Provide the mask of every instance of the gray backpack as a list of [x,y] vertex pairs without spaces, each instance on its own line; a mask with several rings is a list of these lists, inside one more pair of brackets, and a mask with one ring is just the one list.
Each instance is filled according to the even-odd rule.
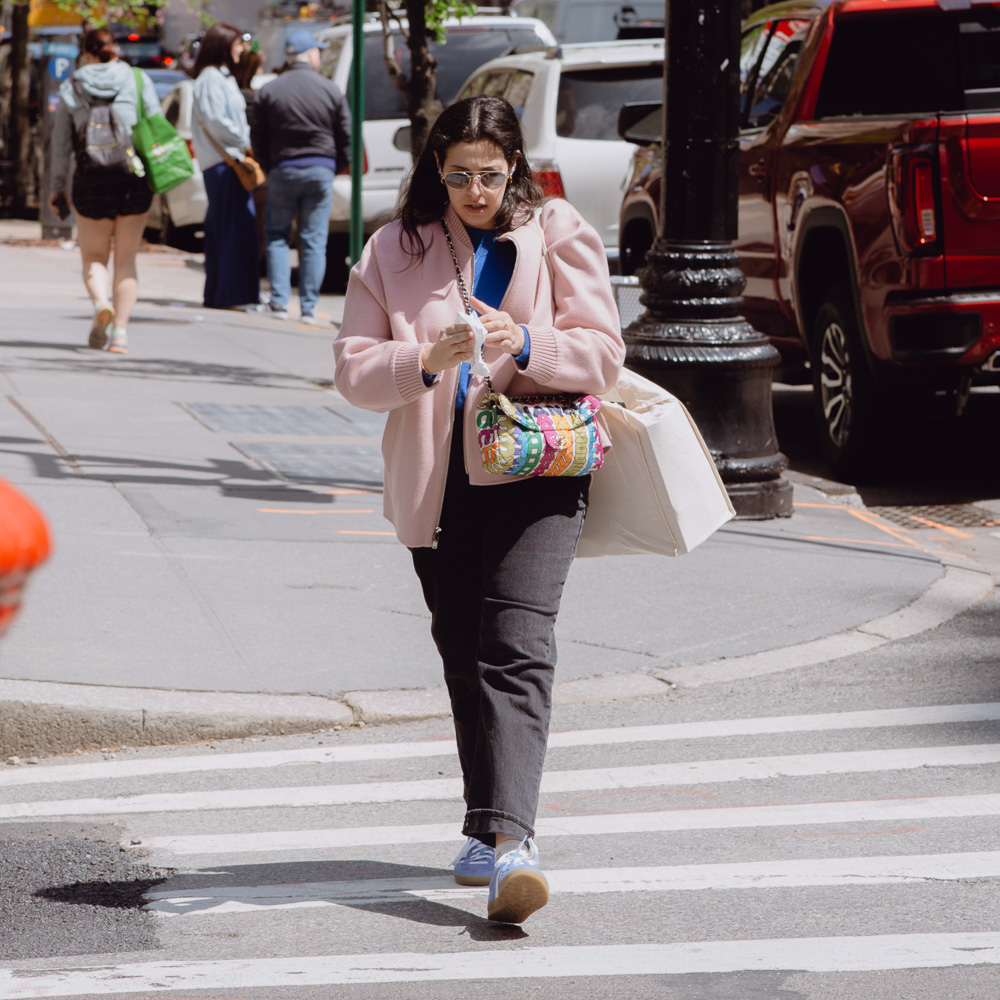
[[127,128],[112,108],[112,100],[96,99],[86,93],[75,78],[71,78],[72,87],[81,105],[87,112],[86,119],[74,130],[73,139],[77,173],[88,182],[119,182],[134,173],[131,139]]

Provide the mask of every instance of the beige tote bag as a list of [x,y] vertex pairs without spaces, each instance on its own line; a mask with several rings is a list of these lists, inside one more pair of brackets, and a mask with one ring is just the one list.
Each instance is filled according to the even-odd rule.
[[611,447],[606,450],[604,467],[592,474],[589,505],[577,554],[581,557],[651,553],[675,557],[691,551],[731,518],[735,512],[714,463],[699,432],[684,405],[664,388],[624,368],[615,389],[600,397],[604,403],[599,416],[609,435]]

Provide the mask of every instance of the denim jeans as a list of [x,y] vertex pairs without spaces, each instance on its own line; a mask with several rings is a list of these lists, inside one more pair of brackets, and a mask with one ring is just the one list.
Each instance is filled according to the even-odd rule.
[[483,487],[470,486],[464,465],[457,419],[437,547],[410,550],[432,619],[432,634],[442,659],[453,712],[467,810],[462,833],[492,845],[498,832],[517,837],[532,836],[547,743],[556,652],[554,627],[565,580],[576,551],[585,515],[590,477],[528,478],[516,483]]
[[278,166],[268,174],[268,193],[265,217],[266,256],[272,303],[276,306],[287,307],[290,297],[290,275],[289,236],[294,216],[299,213],[300,254],[299,293],[302,315],[314,314],[326,268],[326,254],[332,193],[333,171],[324,166]]

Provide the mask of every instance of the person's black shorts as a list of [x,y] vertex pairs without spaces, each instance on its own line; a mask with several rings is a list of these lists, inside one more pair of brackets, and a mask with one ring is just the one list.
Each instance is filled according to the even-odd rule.
[[120,216],[142,215],[149,210],[152,199],[152,193],[145,179],[131,176],[124,181],[111,184],[97,184],[83,182],[79,177],[74,176],[72,191],[73,206],[79,215],[93,219],[114,219]]

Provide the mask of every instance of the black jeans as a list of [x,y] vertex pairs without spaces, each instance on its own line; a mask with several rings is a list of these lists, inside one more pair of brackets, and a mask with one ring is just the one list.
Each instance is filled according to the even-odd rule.
[[538,477],[507,485],[471,487],[463,465],[461,424],[457,418],[437,548],[412,549],[413,560],[432,619],[432,635],[441,656],[452,705],[467,808],[463,832],[492,846],[498,833],[520,837],[532,835],[548,735],[556,651],[554,626],[566,578],[582,531],[591,477]]

